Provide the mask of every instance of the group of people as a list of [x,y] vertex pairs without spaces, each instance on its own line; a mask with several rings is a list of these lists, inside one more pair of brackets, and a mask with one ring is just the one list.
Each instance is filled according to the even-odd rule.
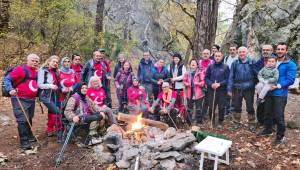
[[[60,122],[63,117],[72,122],[85,124],[91,135],[96,134],[97,128],[116,124],[116,120],[113,115],[110,83],[113,78],[116,89],[119,111],[137,115],[142,113],[144,117],[159,121],[167,121],[175,117],[179,117],[189,124],[202,124],[207,113],[212,122],[218,117],[218,123],[213,124],[218,128],[222,128],[225,115],[232,113],[234,125],[233,130],[240,128],[243,98],[246,102],[246,108],[248,115],[249,131],[255,132],[257,123],[266,127],[257,135],[271,135],[273,124],[277,125],[276,143],[281,144],[284,139],[285,124],[284,117],[284,112],[287,101],[288,87],[293,84],[296,77],[296,65],[287,55],[288,46],[284,43],[278,43],[275,53],[271,45],[262,45],[262,55],[258,61],[248,57],[246,47],[238,47],[234,44],[229,47],[229,56],[224,57],[218,45],[213,45],[212,56],[209,49],[204,49],[200,60],[195,58],[191,59],[186,67],[179,53],[173,53],[172,62],[167,66],[164,59],[152,60],[148,51],[144,52],[138,67],[137,77],[133,71],[130,62],[126,60],[125,55],[120,52],[113,74],[105,57],[105,49],[94,50],[92,58],[85,65],[81,65],[81,56],[74,54],[71,58],[65,57],[60,60],[60,69],[58,56],[51,56],[39,70],[38,67],[40,58],[34,54],[27,55],[27,64],[17,66],[4,77],[4,88],[10,95],[14,113],[18,124],[18,130],[22,149],[29,149],[34,139],[30,126],[34,115],[35,99],[37,95],[40,100],[48,109],[47,135],[51,136],[63,128]],[[255,88],[257,92],[257,110],[255,115],[254,102]],[[29,121],[25,120],[23,109],[29,117]],[[213,113],[218,106],[218,116]],[[172,119],[171,126],[177,126]]]

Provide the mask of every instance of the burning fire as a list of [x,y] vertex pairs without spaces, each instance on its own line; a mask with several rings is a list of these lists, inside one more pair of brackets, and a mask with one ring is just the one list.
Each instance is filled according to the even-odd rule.
[[141,121],[142,119],[142,113],[138,115],[136,119],[136,122],[133,123],[131,129],[131,131],[133,131],[143,128],[143,125]]

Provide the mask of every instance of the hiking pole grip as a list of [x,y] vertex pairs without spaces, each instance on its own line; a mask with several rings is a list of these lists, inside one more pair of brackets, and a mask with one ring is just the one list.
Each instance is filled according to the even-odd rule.
[[[32,126],[29,120],[28,115],[27,115],[23,106],[18,96],[17,95],[15,96],[20,107],[22,111],[22,112],[24,115],[29,126],[31,131],[32,131]],[[37,135],[33,135],[37,141],[38,145],[41,146],[41,144],[37,137],[35,136]]]

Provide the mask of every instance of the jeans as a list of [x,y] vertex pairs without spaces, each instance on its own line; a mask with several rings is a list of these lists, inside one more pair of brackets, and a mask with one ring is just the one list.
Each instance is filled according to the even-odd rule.
[[[27,99],[19,98],[22,105],[27,115],[30,122],[29,122],[32,126],[32,118],[34,117],[35,103],[35,99]],[[18,123],[27,123],[27,121],[23,112],[16,98],[17,97],[11,97],[11,101],[13,109],[14,116],[15,116],[17,124]]]
[[284,137],[285,129],[285,124],[284,113],[285,107],[287,103],[287,97],[285,96],[267,96],[265,100],[265,112],[266,116],[265,125],[266,130],[267,130],[271,131],[274,121],[277,126],[277,131],[276,135],[277,139],[282,139],[280,138]]
[[[215,120],[216,116],[214,113],[215,113],[216,106],[218,106],[219,122],[223,122],[224,120],[225,109],[226,95],[227,97],[226,91],[222,90],[216,90],[215,93],[213,89],[209,89],[208,91],[209,105],[209,116],[211,120],[213,114],[213,120]],[[215,99],[214,96],[214,92],[215,94]]]
[[265,121],[265,114],[264,107],[265,109],[264,105],[266,105],[264,103],[260,103],[257,107],[256,113],[257,115],[257,119],[258,123],[262,124],[263,125]]
[[245,100],[246,104],[246,108],[248,115],[248,123],[251,124],[255,124],[255,112],[253,104],[254,102],[254,95],[255,91],[254,89],[250,89],[244,90],[234,89],[233,92],[233,97],[232,101],[233,103],[234,111],[233,115],[234,121],[239,123],[241,118],[242,107],[242,103],[243,99]]
[[193,109],[195,104],[196,109],[195,120],[197,123],[201,123],[203,120],[202,105],[204,98],[203,96],[202,98],[195,100],[191,99],[187,101],[188,103],[188,109],[187,107],[188,113],[188,120],[189,122],[193,122],[194,121],[193,118]]

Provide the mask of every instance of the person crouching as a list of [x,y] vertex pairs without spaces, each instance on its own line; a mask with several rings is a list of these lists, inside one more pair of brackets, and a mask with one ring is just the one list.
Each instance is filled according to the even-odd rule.
[[141,113],[143,114],[143,117],[147,118],[148,116],[148,111],[150,107],[150,104],[148,100],[147,99],[147,95],[146,91],[144,87],[140,85],[138,79],[135,77],[133,77],[132,81],[133,83],[131,87],[127,89],[128,103],[128,109],[130,114],[137,115]]
[[71,122],[82,125],[84,129],[88,131],[89,136],[94,136],[92,135],[97,134],[98,125],[103,125],[106,123],[105,122],[110,125],[116,123],[116,119],[110,120],[108,117],[106,112],[102,110],[101,109],[100,107],[87,97],[88,86],[84,83],[80,84],[79,85],[78,90],[75,94],[71,96],[67,103],[64,113],[65,117]]

